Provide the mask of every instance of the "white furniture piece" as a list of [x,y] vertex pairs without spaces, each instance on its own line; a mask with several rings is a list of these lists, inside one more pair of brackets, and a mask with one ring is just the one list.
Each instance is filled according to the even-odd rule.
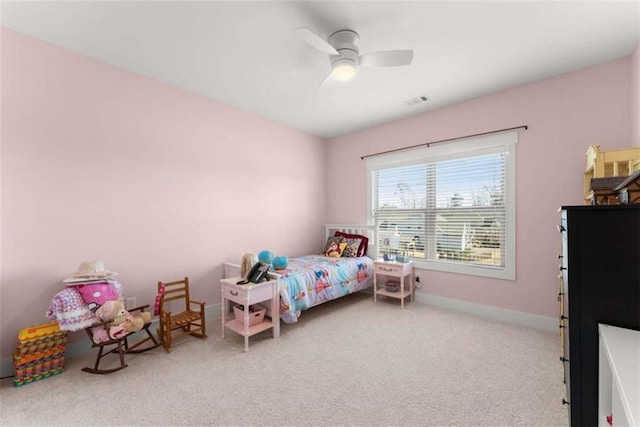
[[[378,260],[374,262],[374,302],[377,301],[377,295],[382,295],[401,299],[401,308],[404,308],[404,301],[407,296],[414,300],[413,264],[411,261],[403,263],[394,261]],[[400,290],[395,292],[390,291],[385,288],[386,279],[380,280],[379,276],[383,276],[387,278],[398,278],[400,282]],[[408,289],[405,288],[408,283]]]
[[[248,341],[249,337],[270,328],[273,328],[273,337],[278,338],[280,333],[279,310],[279,295],[277,287],[277,279],[273,279],[262,283],[250,283],[243,285],[236,284],[241,278],[240,276],[221,280],[221,309],[222,337],[225,338],[225,329],[228,328],[243,336],[245,345],[244,352],[248,351],[249,347]],[[270,312],[271,320],[266,318],[261,322],[250,326],[249,321],[249,312],[248,308],[250,305],[271,300]],[[244,321],[242,322],[234,318],[227,320],[226,317],[229,313],[230,305],[230,301],[244,306]]]
[[611,416],[612,426],[640,426],[640,331],[599,324],[599,377],[598,424],[603,427],[610,425],[606,417]]

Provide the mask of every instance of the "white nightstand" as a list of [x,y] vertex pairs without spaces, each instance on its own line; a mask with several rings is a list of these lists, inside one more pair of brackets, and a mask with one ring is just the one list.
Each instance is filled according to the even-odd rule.
[[[225,338],[225,328],[228,328],[239,334],[244,336],[245,344],[245,351],[249,350],[248,341],[249,337],[270,328],[273,328],[273,337],[278,338],[280,333],[279,314],[279,295],[277,287],[277,279],[272,280],[260,283],[250,283],[243,285],[235,284],[242,279],[238,277],[221,280],[221,311],[222,337]],[[249,326],[249,312],[247,308],[251,305],[269,300],[271,301],[271,320],[266,319],[259,323]],[[245,315],[244,322],[239,321],[234,317],[230,320],[225,320],[229,310],[230,300],[245,307]]]
[[[377,295],[382,295],[401,299],[401,308],[404,308],[404,300],[408,295],[414,301],[413,265],[411,261],[404,263],[393,261],[387,261],[379,260],[374,262],[374,303],[377,299]],[[392,292],[385,289],[385,280],[379,280],[379,276],[398,278],[400,282],[400,291]],[[408,283],[408,289],[404,288]],[[405,279],[408,275],[408,280]]]

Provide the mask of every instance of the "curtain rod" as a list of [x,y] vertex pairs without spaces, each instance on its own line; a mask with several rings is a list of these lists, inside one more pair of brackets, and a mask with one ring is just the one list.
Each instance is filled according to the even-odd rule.
[[453,141],[463,139],[491,134],[504,132],[519,129],[528,129],[527,125],[520,126],[514,127],[474,134],[458,137],[434,141],[401,148],[394,149],[380,152],[361,156],[362,161],[366,158],[394,152],[406,150],[416,148],[423,146],[429,147],[430,145],[440,143]]

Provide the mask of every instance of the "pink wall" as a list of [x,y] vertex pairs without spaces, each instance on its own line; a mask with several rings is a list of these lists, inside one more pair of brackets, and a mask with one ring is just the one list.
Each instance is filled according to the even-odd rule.
[[632,137],[632,145],[640,146],[640,42],[634,52],[631,58],[631,115]]
[[519,87],[333,139],[329,142],[329,222],[358,222],[366,220],[366,183],[365,162],[359,158],[367,154],[426,142],[528,124],[529,130],[521,132],[517,156],[517,281],[506,281],[429,271],[422,272],[424,283],[419,292],[545,316],[557,316],[557,257],[561,243],[556,227],[560,217],[558,209],[561,205],[582,204],[584,155],[590,143],[599,143],[604,150],[628,146],[630,139],[630,57],[602,65]]
[[103,259],[107,267],[118,272],[127,296],[136,296],[139,303],[153,303],[157,281],[191,277],[193,296],[210,304],[220,301],[219,284],[223,261],[238,262],[244,253],[269,248],[278,254],[297,255],[317,251],[322,243],[326,211],[326,142],[322,139],[221,104],[3,29],[2,34],[2,154],[0,168],[2,182],[1,241],[1,358],[10,357],[19,329],[46,321],[45,312],[53,295],[61,289],[61,280],[76,269],[82,260]]
[[[556,254],[561,246],[555,229],[561,204],[581,204],[584,152],[590,143],[599,143],[604,150],[627,146],[632,135],[639,136],[640,58],[637,48],[633,57],[531,84],[331,140],[326,144],[323,140],[221,104],[115,68],[3,29],[0,73],[2,77],[0,148],[0,269],[1,359],[10,358],[18,329],[45,321],[44,312],[52,296],[61,288],[60,282],[85,259],[101,259],[119,273],[127,296],[136,296],[139,302],[152,303],[156,281],[191,276],[195,296],[210,304],[218,301],[222,261],[237,261],[244,252],[269,248],[280,254],[295,255],[317,251],[324,222],[363,222],[366,218],[366,182],[362,155],[418,143],[525,124],[531,127],[522,133],[518,150],[518,279],[514,282],[423,271],[424,284],[420,292],[553,317],[557,316]],[[292,202],[281,200],[280,194],[295,194]]]

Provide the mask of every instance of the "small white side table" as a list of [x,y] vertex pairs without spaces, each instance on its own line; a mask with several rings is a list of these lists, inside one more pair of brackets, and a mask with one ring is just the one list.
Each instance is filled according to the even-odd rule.
[[[244,351],[248,351],[249,347],[249,337],[270,328],[273,328],[273,337],[278,338],[280,333],[279,312],[279,295],[277,287],[277,279],[272,280],[256,284],[250,283],[243,285],[235,283],[241,280],[240,276],[221,280],[221,311],[222,337],[225,338],[225,328],[228,328],[244,337],[245,346]],[[271,300],[271,320],[266,319],[257,324],[249,326],[249,306],[256,303]],[[233,317],[230,321],[225,318],[229,310],[229,305],[231,301],[243,305],[245,316],[243,323]]]

